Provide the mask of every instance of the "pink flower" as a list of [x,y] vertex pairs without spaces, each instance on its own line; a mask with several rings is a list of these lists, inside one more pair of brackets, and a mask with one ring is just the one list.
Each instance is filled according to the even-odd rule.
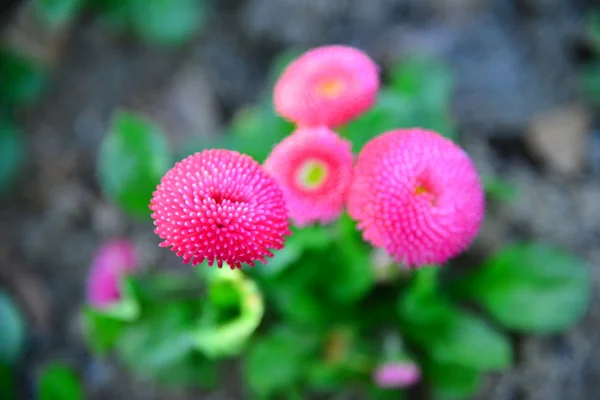
[[216,259],[219,269],[225,261],[232,269],[241,267],[242,262],[253,266],[256,259],[266,263],[265,256],[273,256],[269,249],[280,249],[284,247],[285,235],[290,235],[285,203],[282,191],[274,179],[264,171],[260,164],[248,156],[231,150],[211,149],[190,156],[178,163],[164,175],[153,196],[150,207],[156,228],[155,232],[163,241],[159,246],[170,247],[186,263],[191,262],[195,265],[207,260],[210,267]]
[[418,366],[411,362],[389,362],[379,366],[374,370],[373,377],[374,382],[378,387],[387,389],[396,388],[403,388],[411,386],[417,383],[421,378],[421,372]]
[[121,297],[120,288],[120,280],[124,276],[138,268],[138,257],[135,247],[130,241],[116,239],[107,242],[98,249],[91,265],[87,283],[87,298],[89,303],[96,308],[105,308],[114,304],[119,301]]
[[315,126],[322,125],[333,127],[346,123],[371,107],[375,101],[379,85],[379,69],[376,63],[362,51],[348,46],[336,45],[317,47],[305,53],[295,60],[285,69],[274,88],[274,100],[275,108],[282,116],[303,126]]
[[352,175],[353,159],[351,148],[351,143],[343,139],[334,132],[325,127],[317,128],[299,128],[277,145],[264,163],[265,168],[281,186],[285,197],[289,216],[296,225],[301,226],[319,221],[327,224],[338,218],[344,207]]
[[371,140],[359,154],[348,199],[348,208],[350,216],[358,221],[358,226],[363,232],[363,237],[375,246],[385,248],[397,261],[409,266],[443,263],[466,249],[474,240],[484,216],[485,202],[483,188],[476,170],[468,155],[458,145],[436,133],[420,129],[407,129],[387,132]]

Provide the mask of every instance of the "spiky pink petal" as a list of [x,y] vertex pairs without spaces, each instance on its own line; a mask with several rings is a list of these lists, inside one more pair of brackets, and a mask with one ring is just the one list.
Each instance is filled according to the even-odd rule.
[[274,88],[274,103],[276,111],[284,117],[303,126],[313,126],[324,125],[330,127],[338,126],[346,123],[371,107],[375,101],[379,85],[379,67],[368,55],[359,49],[342,45],[329,45],[315,48],[308,51],[295,60],[285,69]]
[[[265,168],[281,186],[285,197],[289,216],[296,225],[301,226],[316,222],[329,223],[338,218],[344,207],[352,175],[353,159],[350,142],[344,139],[326,127],[316,128],[299,128],[275,147],[264,163]],[[316,171],[317,175],[311,177]]]
[[469,156],[458,146],[451,141],[434,132],[420,129],[402,129],[384,133],[368,142],[359,154],[348,199],[348,211],[352,218],[356,219],[365,239],[378,247],[384,248],[398,261],[408,266],[443,263],[466,249],[474,240],[484,216],[485,202],[483,188],[477,172]]
[[232,269],[241,267],[242,262],[253,266],[257,259],[266,263],[266,257],[273,255],[269,249],[280,249],[284,247],[285,236],[290,233],[283,193],[273,178],[266,173],[259,163],[248,156],[234,151],[218,149],[210,149],[190,156],[179,162],[165,174],[153,195],[150,207],[156,228],[155,232],[163,241],[161,247],[169,247],[187,263],[197,264],[207,260],[211,267],[215,260],[220,268],[226,262]]

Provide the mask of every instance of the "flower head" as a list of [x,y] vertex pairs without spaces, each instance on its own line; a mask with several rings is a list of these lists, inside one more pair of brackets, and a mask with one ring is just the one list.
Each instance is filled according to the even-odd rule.
[[403,388],[411,386],[417,383],[421,378],[421,372],[418,366],[411,362],[390,362],[379,365],[374,371],[373,375],[373,379],[376,385],[382,388]]
[[346,202],[346,198],[352,175],[353,157],[351,149],[351,143],[343,139],[334,132],[325,127],[317,128],[299,128],[275,147],[264,163],[265,168],[281,186],[286,200],[289,216],[296,225],[300,226],[319,221],[325,223],[335,220],[340,214]]
[[375,246],[384,248],[398,261],[408,266],[443,263],[466,249],[474,239],[483,220],[485,204],[483,188],[476,170],[468,155],[458,145],[434,132],[420,129],[408,129],[387,132],[371,140],[359,154],[348,199],[348,208],[350,216],[358,221],[358,226],[363,232],[363,237]]
[[241,262],[253,266],[256,259],[266,263],[265,256],[274,256],[268,249],[282,249],[285,241],[284,236],[290,234],[283,193],[273,178],[266,173],[259,163],[248,156],[234,151],[218,149],[210,149],[190,156],[178,163],[164,175],[153,196],[150,207],[156,228],[155,232],[163,241],[160,247],[170,247],[186,263],[191,262],[195,265],[207,260],[211,267],[216,259],[219,268],[225,261],[232,268],[241,268]]
[[274,88],[274,102],[276,110],[284,117],[303,126],[313,126],[322,125],[333,127],[346,123],[368,109],[375,101],[379,85],[379,67],[365,52],[352,47],[340,45],[329,45],[313,49],[305,53],[295,60],[285,69]]
[[87,298],[89,303],[93,306],[99,308],[105,308],[112,305],[121,299],[120,281],[123,276],[135,270],[138,266],[138,256],[133,244],[127,240],[115,239],[104,243],[97,251],[92,262],[87,283]]

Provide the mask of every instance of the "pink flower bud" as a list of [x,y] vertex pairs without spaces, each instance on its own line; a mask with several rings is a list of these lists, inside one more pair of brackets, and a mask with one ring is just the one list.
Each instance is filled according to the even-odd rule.
[[135,247],[130,241],[122,239],[116,239],[107,242],[98,249],[92,262],[88,277],[87,288],[87,298],[89,303],[93,306],[99,308],[105,308],[112,305],[120,300],[121,296],[120,289],[120,282],[122,277],[138,268],[138,258]]
[[421,372],[418,366],[411,362],[390,362],[380,365],[374,370],[373,377],[374,382],[378,387],[386,389],[399,388],[405,388],[413,385],[419,382],[421,378]]

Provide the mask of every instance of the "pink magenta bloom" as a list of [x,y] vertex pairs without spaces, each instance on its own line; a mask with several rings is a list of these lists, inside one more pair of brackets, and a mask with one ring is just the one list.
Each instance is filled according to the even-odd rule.
[[379,85],[379,67],[365,52],[352,47],[340,45],[330,45],[316,48],[305,53],[291,63],[284,71],[274,87],[274,104],[277,111],[282,116],[303,126],[315,126],[322,125],[333,127],[346,123],[371,107],[375,101]]
[[319,221],[325,223],[329,223],[339,217],[345,205],[347,194],[352,177],[353,157],[351,149],[352,144],[324,126],[317,128],[299,128],[277,145],[264,163],[265,168],[281,186],[285,197],[289,216],[296,225],[301,226]]
[[387,389],[398,388],[403,388],[411,386],[417,383],[421,378],[421,372],[418,366],[410,362],[390,362],[378,366],[374,371],[373,376],[373,380],[378,387]]
[[150,207],[156,228],[155,232],[163,241],[160,247],[170,247],[186,264],[191,261],[193,266],[207,260],[210,267],[216,259],[219,269],[225,261],[232,269],[241,267],[242,262],[253,266],[256,259],[266,263],[265,256],[273,256],[269,249],[283,249],[286,235],[290,234],[284,197],[279,185],[259,164],[249,156],[231,150],[211,149],[190,156],[178,163],[164,175],[153,196]]
[[348,199],[348,210],[351,217],[358,221],[358,226],[363,232],[363,237],[375,246],[384,248],[399,262],[411,267],[429,264],[441,264],[465,250],[474,240],[484,216],[485,201],[482,185],[477,172],[469,156],[458,146],[451,141],[434,132],[420,129],[407,129],[387,132],[369,141],[359,154]]
[[87,283],[87,298],[89,303],[96,308],[105,308],[114,304],[119,301],[121,297],[120,288],[120,281],[123,276],[135,270],[138,266],[138,257],[134,245],[129,241],[116,239],[107,242],[98,249],[92,262]]

